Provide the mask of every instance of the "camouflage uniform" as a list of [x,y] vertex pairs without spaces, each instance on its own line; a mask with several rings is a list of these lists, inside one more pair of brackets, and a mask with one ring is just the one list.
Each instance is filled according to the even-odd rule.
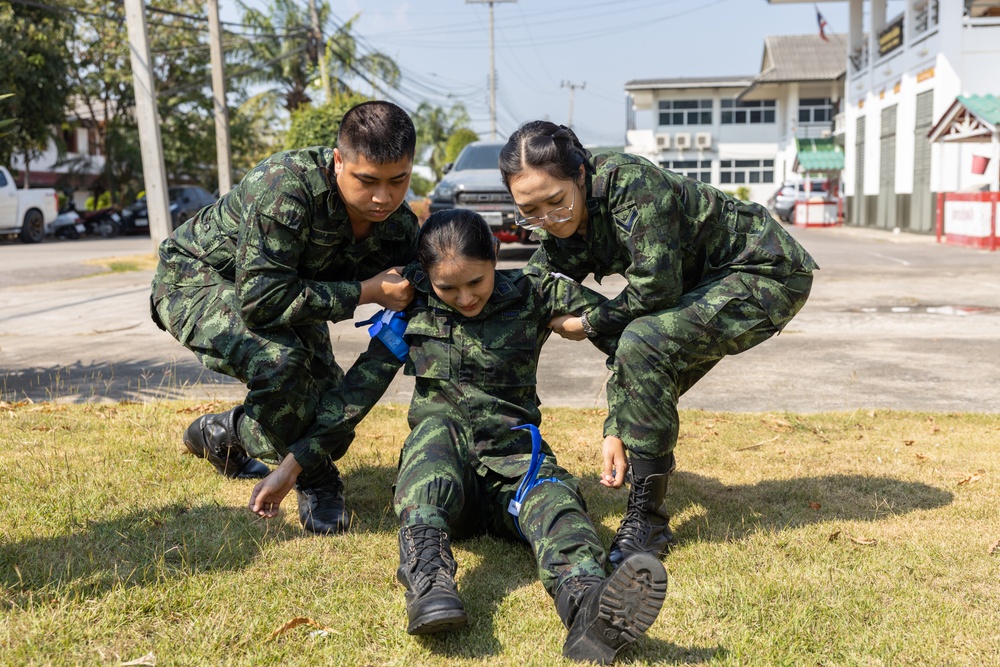
[[[404,205],[383,222],[373,225],[369,238],[355,242],[347,212],[338,195],[332,165],[333,149],[317,147],[275,154],[250,171],[236,188],[187,222],[159,246],[159,263],[152,285],[153,319],[198,357],[206,367],[246,382],[245,417],[240,423],[240,440],[250,455],[273,462],[290,451],[307,473],[328,457],[341,457],[352,439],[354,425],[380,397],[367,390],[354,392],[341,384],[345,375],[334,358],[327,322],[351,319],[360,297],[360,282],[386,269],[407,264],[416,257],[417,218]],[[359,376],[364,376],[369,358],[365,354],[357,362]]]
[[609,412],[604,434],[620,436],[634,460],[662,459],[672,453],[678,437],[677,399],[725,356],[749,349],[780,331],[804,305],[811,287],[812,271],[818,267],[808,253],[759,205],[738,200],[707,185],[658,167],[642,158],[616,152],[592,156],[586,181],[589,220],[585,239],[577,235],[562,240],[540,230],[541,246],[529,262],[545,271],[559,271],[579,280],[592,273],[598,282],[606,275],[623,274],[628,283],[621,294],[584,312],[590,326],[598,335],[620,335],[617,351],[608,363],[613,372],[607,388]]
[[[606,553],[588,516],[575,479],[557,464],[548,444],[542,443],[546,458],[538,478],[555,477],[559,482],[542,482],[525,497],[519,516],[521,535],[508,507],[531,460],[531,437],[526,430],[511,431],[512,426],[541,423],[535,384],[539,350],[551,331],[546,326],[553,315],[580,312],[583,307],[596,305],[603,297],[571,281],[538,274],[535,269],[497,271],[493,294],[481,313],[471,318],[462,317],[435,297],[425,276],[417,272],[413,279],[417,292],[405,336],[411,348],[405,372],[417,378],[408,418],[412,430],[402,449],[393,504],[403,527],[425,524],[458,536],[485,531],[514,540],[526,540],[535,552],[540,578],[551,595],[560,581],[588,574],[604,578]],[[601,339],[594,342],[610,353],[609,342]]]

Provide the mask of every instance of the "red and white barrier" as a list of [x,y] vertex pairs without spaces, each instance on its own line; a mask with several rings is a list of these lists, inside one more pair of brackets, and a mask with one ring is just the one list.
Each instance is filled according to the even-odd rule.
[[814,197],[809,199],[796,202],[793,221],[796,226],[809,227],[822,227],[843,224],[842,200],[838,199]]
[[998,235],[998,219],[1000,212],[1000,192],[978,192],[974,193],[939,193],[937,199],[937,242],[995,250],[1000,246]]

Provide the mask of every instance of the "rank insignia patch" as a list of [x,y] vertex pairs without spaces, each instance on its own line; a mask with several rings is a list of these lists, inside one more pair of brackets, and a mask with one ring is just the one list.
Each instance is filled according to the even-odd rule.
[[637,210],[634,206],[623,210],[615,212],[613,215],[616,225],[622,229],[626,234],[631,234],[639,216]]

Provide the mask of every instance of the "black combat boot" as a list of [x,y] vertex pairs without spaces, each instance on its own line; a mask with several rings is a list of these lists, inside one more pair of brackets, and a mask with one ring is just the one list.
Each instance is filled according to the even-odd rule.
[[399,533],[400,566],[397,571],[397,580],[407,588],[405,595],[408,618],[407,632],[412,635],[431,634],[466,627],[468,620],[464,606],[456,591],[454,576],[457,570],[457,564],[453,557],[447,534],[429,525],[422,525],[402,527]]
[[248,456],[239,438],[238,424],[245,411],[242,404],[225,413],[204,415],[195,420],[184,433],[183,440],[189,451],[197,457],[205,458],[224,476],[236,479],[250,479],[266,477],[271,470],[265,464]]
[[662,564],[656,556],[646,553],[636,553],[626,557],[607,579],[591,575],[571,578],[560,583],[555,594],[557,612],[569,631],[563,647],[563,656],[573,660],[595,662],[602,665],[611,663],[621,649],[635,641],[650,628],[657,616],[664,601],[667,587],[667,574]]
[[658,557],[666,554],[675,543],[674,537],[668,525],[670,517],[666,510],[664,500],[669,478],[675,467],[675,459],[673,453],[665,457],[651,460],[632,460],[628,475],[631,485],[626,512],[610,548],[609,557],[613,567],[617,567],[629,554],[641,552],[650,553]]
[[326,534],[344,532],[349,528],[350,518],[345,508],[344,493],[344,486],[337,468],[332,459],[328,458],[320,463],[315,470],[309,473],[304,472],[299,475],[295,485],[298,501],[299,516],[302,527],[307,531],[320,534]]

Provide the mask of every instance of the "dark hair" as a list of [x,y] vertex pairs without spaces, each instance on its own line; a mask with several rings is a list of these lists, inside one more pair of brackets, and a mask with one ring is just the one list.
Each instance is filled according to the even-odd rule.
[[504,185],[510,190],[510,180],[526,168],[537,168],[556,178],[563,180],[576,180],[582,164],[589,170],[590,152],[584,148],[575,134],[567,127],[547,121],[530,121],[517,129],[510,137],[500,153],[499,164]]
[[405,110],[392,103],[384,101],[370,101],[355,106],[346,112],[342,119],[337,138],[337,147],[345,160],[351,161],[359,154],[369,161],[376,164],[384,164],[396,162],[408,157],[413,158],[415,154],[416,134],[412,120]]
[[449,209],[432,214],[424,223],[420,231],[418,242],[417,257],[423,271],[429,274],[434,267],[443,261],[454,258],[466,258],[475,260],[496,261],[498,240],[491,232],[488,224],[482,216],[473,211],[465,209]]

